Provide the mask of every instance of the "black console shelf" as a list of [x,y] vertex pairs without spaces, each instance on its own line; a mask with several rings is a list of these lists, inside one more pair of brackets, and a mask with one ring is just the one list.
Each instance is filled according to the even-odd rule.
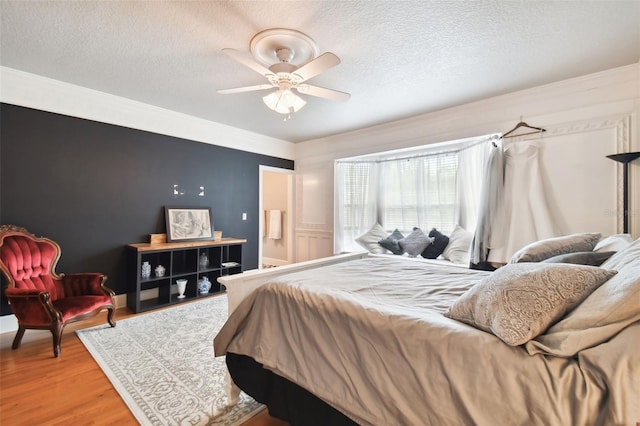
[[[226,290],[217,281],[218,277],[242,272],[242,246],[247,240],[234,238],[223,238],[218,240],[176,243],[148,243],[128,244],[127,249],[127,309],[137,313],[218,294]],[[198,288],[199,280],[206,276],[212,285],[208,293],[201,293]],[[183,298],[178,298],[179,294],[176,282],[179,279],[186,279],[187,283]],[[147,261],[151,267],[151,275],[143,279],[142,266]],[[165,268],[164,276],[157,276],[155,269],[160,265]],[[209,260],[205,263],[201,261],[204,256]]]

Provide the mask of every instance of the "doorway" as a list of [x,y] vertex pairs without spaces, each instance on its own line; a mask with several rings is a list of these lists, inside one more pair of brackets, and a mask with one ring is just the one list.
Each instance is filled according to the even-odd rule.
[[267,166],[259,166],[259,218],[259,256],[258,269],[267,268],[294,263],[294,209],[293,194],[294,170],[284,169]]

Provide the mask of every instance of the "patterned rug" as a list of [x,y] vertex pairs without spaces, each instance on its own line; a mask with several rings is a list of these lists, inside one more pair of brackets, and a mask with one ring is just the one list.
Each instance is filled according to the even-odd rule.
[[227,296],[223,295],[117,321],[116,328],[103,325],[76,331],[80,339],[100,366],[141,425],[204,425],[237,426],[256,414],[265,407],[242,392],[237,405],[229,406],[224,387],[226,367],[223,357],[213,357],[213,339],[227,317]]

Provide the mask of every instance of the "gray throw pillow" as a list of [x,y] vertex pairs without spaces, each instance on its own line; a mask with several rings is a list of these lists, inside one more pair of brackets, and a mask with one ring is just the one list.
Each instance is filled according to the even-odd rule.
[[592,251],[602,235],[599,233],[582,233],[546,239],[534,242],[518,250],[511,258],[509,263],[532,262],[539,262],[545,259],[562,254],[585,251]]
[[495,271],[488,277],[478,283],[454,302],[445,315],[485,331],[492,333],[509,345],[516,346],[521,345],[541,334],[582,301],[601,285],[614,276],[617,272],[591,266],[537,263],[508,264]]
[[390,251],[396,255],[403,255],[404,251],[397,242],[401,239],[405,237],[397,228],[388,237],[384,239],[379,241],[379,244],[384,248]]
[[415,257],[423,252],[427,246],[429,246],[433,241],[433,239],[429,237],[419,228],[415,228],[409,235],[404,238],[399,240],[398,242],[401,248],[411,257]]
[[590,251],[588,252],[582,252],[568,253],[556,256],[543,260],[542,263],[562,263],[577,264],[593,266],[599,266],[617,252],[613,251],[601,252]]

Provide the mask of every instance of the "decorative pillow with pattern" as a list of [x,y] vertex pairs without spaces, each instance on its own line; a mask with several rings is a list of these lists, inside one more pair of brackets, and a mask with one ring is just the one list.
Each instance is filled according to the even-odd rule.
[[601,285],[614,276],[617,272],[591,266],[537,263],[507,264],[477,284],[456,300],[444,316],[455,319],[495,335],[506,343],[513,346],[521,345],[541,334]]
[[409,235],[404,238],[399,240],[398,243],[403,250],[411,257],[415,257],[423,252],[427,246],[432,245],[433,239],[427,236],[420,228],[415,228]]
[[534,242],[518,250],[511,258],[509,263],[532,262],[539,262],[551,257],[563,254],[577,252],[592,251],[600,239],[601,233],[582,233],[546,239]]
[[405,237],[397,228],[391,234],[384,239],[379,241],[379,244],[384,248],[390,251],[396,255],[401,255],[405,252],[399,245],[398,241]]

